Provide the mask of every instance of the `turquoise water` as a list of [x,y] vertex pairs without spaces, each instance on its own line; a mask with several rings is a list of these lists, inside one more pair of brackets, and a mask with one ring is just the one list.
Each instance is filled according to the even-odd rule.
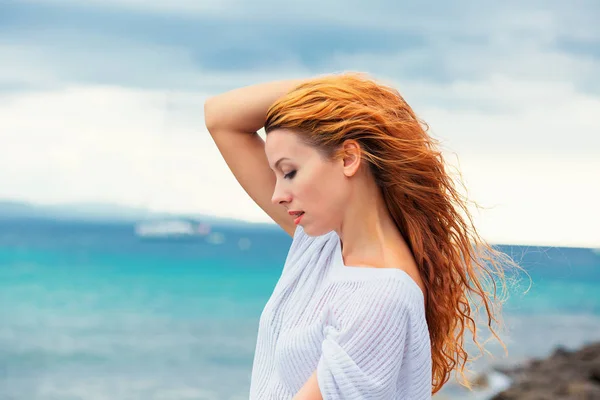
[[[278,278],[292,238],[276,228],[214,228],[225,235],[225,242],[217,245],[200,238],[191,240],[141,240],[134,235],[133,226],[33,221],[0,222],[0,395],[0,399],[247,399],[259,316]],[[482,371],[493,363],[511,363],[533,356],[545,355],[557,345],[575,347],[592,340],[600,340],[600,255],[589,249],[550,248],[503,246],[503,250],[515,257],[531,274],[534,284],[525,296],[515,288],[505,308],[508,331],[503,335],[509,348],[509,357],[504,359],[498,346],[489,347],[499,359],[480,362],[474,366]],[[467,397],[455,386],[449,385],[440,396]],[[251,239],[251,248],[244,250],[237,242],[243,238]]]

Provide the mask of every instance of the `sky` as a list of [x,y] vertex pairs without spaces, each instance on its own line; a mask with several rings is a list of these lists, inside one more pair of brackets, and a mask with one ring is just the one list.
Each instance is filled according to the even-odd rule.
[[179,213],[202,213],[257,222],[273,222],[246,194],[230,172],[204,126],[203,103],[209,97],[237,87],[279,79],[296,78],[358,70],[398,89],[418,115],[430,125],[430,134],[440,141],[448,164],[460,172],[470,199],[480,206],[471,208],[480,236],[492,243],[600,247],[600,23],[600,2],[595,0],[555,1],[421,1],[417,2],[334,0],[326,2],[311,0],[284,5],[272,0],[243,1],[229,0],[87,0],[0,1],[0,198],[46,204],[76,203],[111,203]]

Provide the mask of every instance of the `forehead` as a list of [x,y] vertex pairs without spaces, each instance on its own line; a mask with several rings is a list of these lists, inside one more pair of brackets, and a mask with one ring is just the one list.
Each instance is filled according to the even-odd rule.
[[307,156],[307,153],[310,149],[306,146],[298,139],[297,134],[287,130],[274,130],[267,135],[265,143],[265,152],[271,168],[275,167],[274,165],[280,158],[285,157],[289,158],[293,160],[298,160]]

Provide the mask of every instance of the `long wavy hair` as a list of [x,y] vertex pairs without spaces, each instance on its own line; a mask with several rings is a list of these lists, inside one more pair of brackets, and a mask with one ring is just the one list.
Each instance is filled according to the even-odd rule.
[[486,320],[488,328],[506,351],[506,347],[498,335],[496,326],[501,326],[501,308],[506,292],[505,265],[517,266],[510,257],[486,243],[478,234],[467,206],[470,201],[458,191],[438,148],[439,142],[429,135],[427,124],[419,119],[397,90],[376,82],[363,73],[345,73],[318,77],[304,82],[276,101],[268,110],[265,126],[266,134],[276,129],[288,129],[297,132],[302,142],[318,150],[325,159],[332,161],[344,157],[340,149],[344,140],[353,139],[360,144],[362,156],[361,161],[366,162],[384,198],[389,211],[415,259],[427,289],[426,315],[432,350],[432,393],[437,393],[448,380],[453,369],[461,373],[457,377],[459,382],[470,389],[471,385],[465,373],[465,365],[471,361],[464,345],[465,327],[472,332],[474,342],[483,353],[483,347],[476,337],[478,313]]

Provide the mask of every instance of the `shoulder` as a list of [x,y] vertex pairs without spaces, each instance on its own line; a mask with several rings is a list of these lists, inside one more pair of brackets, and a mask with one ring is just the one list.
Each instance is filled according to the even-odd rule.
[[401,280],[390,279],[378,281],[340,283],[338,287],[343,289],[343,296],[336,296],[336,300],[329,304],[323,316],[323,328],[327,343],[335,343],[331,349],[344,348],[345,351],[353,354],[371,346],[379,346],[385,342],[386,352],[395,354],[394,359],[399,359],[403,353],[404,344],[407,339],[425,344],[428,339],[428,330],[424,307],[418,296],[412,289],[404,290],[410,287]]
[[424,295],[421,289],[413,279],[404,270],[396,268],[382,269],[350,267],[346,267],[342,276],[338,275],[329,283],[329,288],[334,291],[344,293],[349,301],[366,303],[371,302],[398,302],[408,307],[424,307]]
[[413,284],[400,274],[382,278],[359,281],[339,281],[330,283],[329,290],[335,293],[335,300],[331,303],[330,316],[333,320],[342,325],[351,324],[361,321],[367,323],[376,323],[393,318],[414,322],[425,321],[425,310],[422,292]]
[[[411,309],[419,306],[423,298],[422,293],[407,274],[403,270],[395,269],[385,276],[366,280],[358,282],[354,292],[351,297],[351,301],[359,304],[370,305],[376,304],[383,307],[388,307],[393,306],[399,309]],[[376,273],[381,271],[372,271]]]

